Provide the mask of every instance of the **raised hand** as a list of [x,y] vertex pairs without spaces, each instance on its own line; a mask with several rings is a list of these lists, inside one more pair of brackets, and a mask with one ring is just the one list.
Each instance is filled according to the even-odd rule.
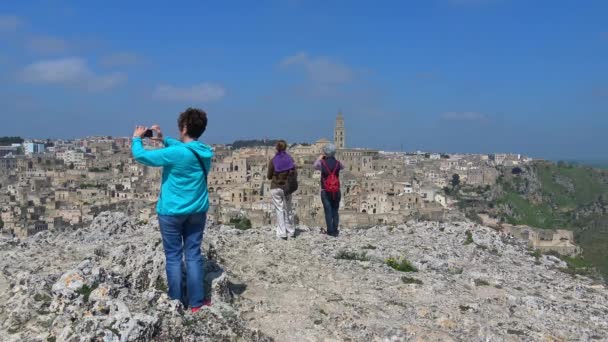
[[133,137],[139,137],[141,138],[146,131],[147,129],[147,127],[143,126],[136,126],[134,131],[133,133]]
[[163,136],[162,131],[159,125],[155,124],[150,127],[155,133],[156,131],[156,136],[151,139],[161,141],[163,140]]

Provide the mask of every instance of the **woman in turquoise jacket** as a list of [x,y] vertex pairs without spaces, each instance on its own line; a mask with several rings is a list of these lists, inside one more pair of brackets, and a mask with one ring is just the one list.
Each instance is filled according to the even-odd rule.
[[[165,148],[153,150],[144,149],[142,139],[148,130],[147,127],[137,126],[133,135],[132,152],[134,159],[144,165],[163,168],[161,188],[158,198],[157,210],[166,260],[166,270],[168,282],[168,293],[170,298],[179,300],[190,307],[194,313],[202,306],[211,304],[204,296],[204,281],[201,247],[206,218],[209,205],[207,182],[208,171],[211,167],[211,160],[213,153],[211,147],[196,140],[205,132],[207,124],[207,114],[199,109],[188,108],[185,112],[181,113],[178,119],[178,126],[180,134],[179,140],[167,137],[163,138],[160,127],[155,125],[150,128],[157,133],[157,139],[162,139]],[[186,284],[187,294],[182,291],[182,259],[185,259],[187,279]]]

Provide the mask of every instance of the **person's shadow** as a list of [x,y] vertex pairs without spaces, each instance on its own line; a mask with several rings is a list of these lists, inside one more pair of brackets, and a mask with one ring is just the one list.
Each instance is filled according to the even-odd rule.
[[[203,255],[204,286],[206,298],[213,300],[212,295],[213,295],[212,286],[214,281],[222,276],[226,271],[217,263],[217,253],[212,244],[208,249],[206,254]],[[233,283],[227,280],[227,286],[228,296],[232,298],[235,295],[240,295],[246,291],[248,285]]]

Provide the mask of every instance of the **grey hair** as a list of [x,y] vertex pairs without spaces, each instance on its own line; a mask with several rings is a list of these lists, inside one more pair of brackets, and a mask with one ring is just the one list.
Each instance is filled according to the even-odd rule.
[[335,156],[336,152],[336,146],[332,144],[328,144],[324,146],[323,149],[324,154],[328,156]]

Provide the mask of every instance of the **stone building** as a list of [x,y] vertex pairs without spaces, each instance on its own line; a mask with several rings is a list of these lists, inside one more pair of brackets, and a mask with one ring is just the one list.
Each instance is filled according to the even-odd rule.
[[344,119],[342,114],[340,110],[336,119],[336,123],[334,133],[334,143],[337,149],[344,149],[346,146],[346,137],[345,132]]

